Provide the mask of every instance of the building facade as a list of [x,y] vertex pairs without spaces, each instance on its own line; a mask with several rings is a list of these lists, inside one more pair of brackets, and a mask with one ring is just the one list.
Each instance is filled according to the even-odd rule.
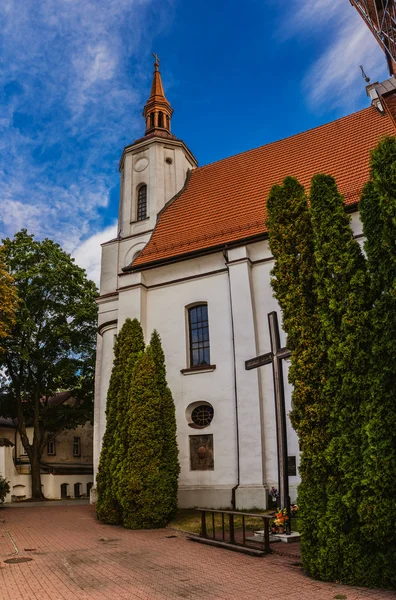
[[[91,423],[87,423],[72,430],[63,431],[47,444],[42,455],[40,465],[42,488],[45,498],[50,499],[73,498],[89,497],[93,482],[93,427]],[[4,502],[15,502],[31,498],[31,486],[30,463],[14,423],[11,419],[0,418],[0,445],[0,476],[6,478],[10,485],[10,491]],[[73,402],[72,394],[63,392],[54,397],[54,401]],[[26,427],[29,440],[33,440],[33,427]]]
[[[147,342],[154,328],[160,333],[166,357],[167,375],[176,406],[177,433],[181,470],[179,481],[179,503],[181,507],[203,506],[210,507],[263,508],[267,506],[269,488],[278,487],[278,468],[273,376],[271,364],[247,371],[245,361],[271,351],[267,315],[274,310],[281,316],[270,285],[270,274],[273,264],[266,229],[266,202],[271,186],[293,175],[307,188],[314,173],[324,172],[334,176],[343,195],[356,237],[362,237],[358,213],[358,203],[362,187],[369,177],[369,153],[383,135],[394,135],[394,79],[368,87],[373,104],[361,111],[301,134],[201,167],[185,144],[170,132],[172,110],[163,90],[158,64],[156,60],[151,95],[144,109],[146,131],[144,136],[124,149],[120,163],[121,190],[118,237],[103,244],[101,273],[95,398],[94,467],[96,474],[106,422],[105,412],[107,391],[112,368],[114,339],[126,318],[139,318]],[[292,502],[297,498],[299,448],[297,436],[287,421],[289,483]],[[284,376],[286,412],[290,410],[291,394],[285,361]],[[281,344],[286,345],[285,335],[281,332]]]

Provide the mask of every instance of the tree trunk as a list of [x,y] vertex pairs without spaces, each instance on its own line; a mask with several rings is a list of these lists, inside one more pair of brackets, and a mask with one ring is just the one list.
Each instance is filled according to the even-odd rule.
[[44,500],[44,495],[42,491],[41,483],[40,466],[40,457],[34,456],[34,452],[32,456],[34,457],[30,458],[31,468],[32,496],[32,500]]

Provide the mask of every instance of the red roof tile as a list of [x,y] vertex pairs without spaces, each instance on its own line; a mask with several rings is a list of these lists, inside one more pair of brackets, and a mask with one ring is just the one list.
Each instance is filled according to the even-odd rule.
[[362,188],[369,177],[369,152],[383,135],[396,133],[395,128],[389,116],[382,116],[373,106],[330,123],[296,135],[219,161],[193,170],[185,189],[169,203],[160,215],[151,238],[132,266],[137,267],[161,260],[167,259],[237,241],[266,232],[266,202],[271,186],[282,181],[287,176],[295,176],[305,187],[309,186],[312,176],[319,172],[333,175],[347,204],[356,203],[359,199]]

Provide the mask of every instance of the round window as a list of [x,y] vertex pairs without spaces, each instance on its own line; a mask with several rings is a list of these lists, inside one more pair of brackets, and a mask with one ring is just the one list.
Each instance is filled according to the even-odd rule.
[[199,405],[193,409],[191,415],[191,419],[195,426],[200,427],[205,427],[209,425],[213,419],[214,414],[214,410],[212,406],[208,405]]

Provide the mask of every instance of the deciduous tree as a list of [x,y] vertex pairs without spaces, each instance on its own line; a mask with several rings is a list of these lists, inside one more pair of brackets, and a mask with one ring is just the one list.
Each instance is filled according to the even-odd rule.
[[3,339],[9,337],[11,329],[15,321],[15,316],[17,304],[17,291],[12,277],[4,261],[4,248],[0,247],[0,353],[3,349],[2,344]]
[[[37,241],[23,229],[12,239],[4,239],[4,255],[17,289],[19,300],[15,322],[8,337],[3,342],[4,352],[0,354],[0,365],[2,372],[0,395],[0,415],[16,419],[17,428],[31,465],[32,487],[32,498],[41,499],[40,459],[46,444],[62,430],[74,428],[92,418],[93,400],[93,385],[97,312],[95,299],[97,292],[95,284],[87,279],[86,274],[59,245],[48,239]],[[49,399],[61,390],[72,390],[76,405],[50,403]],[[33,426],[33,439],[29,440],[26,429]]]

